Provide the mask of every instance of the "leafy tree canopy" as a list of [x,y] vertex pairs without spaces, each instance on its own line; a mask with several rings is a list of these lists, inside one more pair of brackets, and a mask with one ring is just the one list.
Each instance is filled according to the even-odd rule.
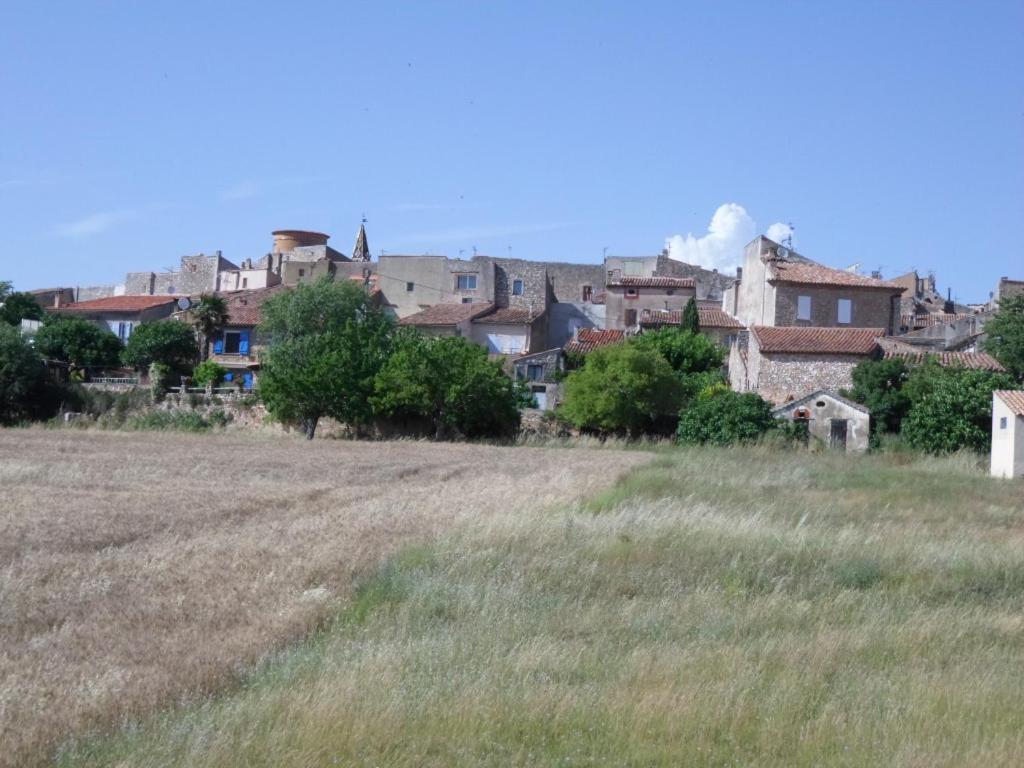
[[903,421],[901,433],[912,447],[934,453],[944,453],[966,448],[980,451],[988,449],[991,432],[991,412],[992,390],[1013,387],[1013,378],[1008,374],[966,369],[938,369],[923,372],[913,371],[908,386],[915,384],[917,388],[909,413]]
[[141,324],[135,328],[129,338],[122,355],[123,364],[139,370],[147,369],[154,362],[162,364],[181,374],[186,374],[190,371],[197,357],[198,348],[194,332],[190,326],[176,320],[162,320]]
[[[640,344],[617,345],[600,348],[588,354],[583,367],[569,374],[565,381],[565,392],[561,414],[579,428],[634,435],[650,430],[663,430],[674,423],[683,397],[683,387],[673,368],[651,341]],[[656,336],[660,331],[639,338]]]
[[226,323],[229,317],[228,305],[223,297],[212,294],[202,294],[191,313],[193,326],[202,340],[202,356],[205,357],[207,342],[216,332],[221,327]]
[[10,424],[25,420],[49,416],[54,404],[53,393],[43,362],[39,355],[17,330],[5,324],[0,324],[0,424]]
[[630,344],[639,349],[658,353],[668,362],[672,369],[680,374],[700,373],[720,369],[723,363],[725,351],[708,337],[698,332],[671,327],[667,327],[644,333],[631,339]]
[[468,437],[502,437],[511,435],[518,427],[520,419],[518,408],[523,397],[520,389],[505,373],[500,362],[490,360],[485,349],[462,338],[450,337],[427,337],[415,331],[404,331],[398,335],[394,352],[376,378],[372,403],[379,414],[390,417],[412,417],[430,420],[436,439],[443,439],[453,432]]
[[910,409],[911,401],[904,387],[909,378],[910,373],[904,361],[898,358],[877,360],[869,360],[859,363],[852,371],[852,388],[841,393],[846,397],[865,406],[871,411],[872,427],[876,432],[898,432],[903,419]]
[[110,367],[118,365],[122,349],[122,344],[115,334],[81,318],[64,316],[50,319],[36,333],[34,340],[36,349],[45,357],[66,362],[77,368]]
[[11,292],[9,283],[4,283],[0,286],[6,285],[6,289],[0,291],[0,321],[13,326],[19,326],[22,319],[41,320],[45,317],[43,310],[34,296],[29,293]]
[[726,389],[714,388],[700,396],[681,414],[677,435],[679,442],[685,444],[702,444],[725,445],[754,440],[775,427],[777,421],[772,416],[772,405],[754,393],[739,393]]
[[1019,381],[1024,381],[1024,295],[1000,300],[999,307],[996,313],[985,325],[986,338],[984,349],[991,354]]
[[262,359],[259,392],[270,413],[282,421],[300,423],[311,440],[321,417],[330,416],[358,429],[372,420],[373,412],[369,400],[374,390],[374,379],[390,355],[393,324],[373,302],[361,287],[348,281],[338,283],[325,279],[275,296],[263,304],[263,322],[259,329],[269,337],[270,344]]
[[193,384],[198,387],[204,387],[208,384],[215,386],[222,381],[228,370],[212,360],[205,360],[194,368],[192,376]]

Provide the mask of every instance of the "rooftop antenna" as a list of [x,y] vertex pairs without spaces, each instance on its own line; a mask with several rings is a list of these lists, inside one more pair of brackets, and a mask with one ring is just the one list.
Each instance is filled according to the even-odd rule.
[[473,254],[475,258],[477,254],[477,247],[474,245],[472,248]]
[[508,245],[508,255],[510,259],[512,255],[512,246],[510,245]]
[[792,250],[792,236],[795,229],[794,223],[790,222],[787,224],[789,232],[784,239],[782,244],[785,245],[788,250]]
[[602,248],[603,259],[607,259],[607,252],[609,248],[606,246]]

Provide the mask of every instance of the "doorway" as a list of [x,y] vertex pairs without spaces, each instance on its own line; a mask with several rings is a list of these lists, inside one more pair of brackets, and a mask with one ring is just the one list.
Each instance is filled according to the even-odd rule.
[[830,422],[830,448],[840,450],[846,450],[847,442],[847,430],[848,424],[847,420],[833,419]]

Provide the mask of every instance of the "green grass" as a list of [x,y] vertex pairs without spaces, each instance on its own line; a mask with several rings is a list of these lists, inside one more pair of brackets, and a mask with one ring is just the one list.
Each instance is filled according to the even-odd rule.
[[253,671],[239,690],[64,750],[60,765],[203,766],[353,765],[602,765],[915,766],[1024,765],[1024,484],[989,480],[971,454],[941,459],[886,455],[856,459],[755,448],[666,452],[584,507],[487,520],[425,547],[410,549],[367,575],[348,608],[317,636]]

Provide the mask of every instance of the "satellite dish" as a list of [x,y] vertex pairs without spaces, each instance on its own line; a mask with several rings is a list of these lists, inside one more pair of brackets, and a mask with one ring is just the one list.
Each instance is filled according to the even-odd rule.
[[178,308],[183,311],[188,310],[191,306],[191,300],[187,297],[182,297],[178,299],[177,304]]
[[780,245],[777,249],[776,253],[778,258],[783,259],[787,259],[789,255],[789,250],[783,246]]

